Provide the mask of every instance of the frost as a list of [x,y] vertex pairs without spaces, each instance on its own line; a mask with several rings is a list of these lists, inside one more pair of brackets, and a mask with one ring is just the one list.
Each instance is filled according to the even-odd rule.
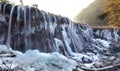
[[109,47],[110,42],[108,41],[107,41],[100,39],[92,39],[95,41],[101,44],[106,47]]
[[13,49],[9,48],[8,48],[4,45],[0,45],[0,53],[8,53]]
[[17,57],[16,58],[14,63],[20,66],[22,66],[22,68],[26,68],[29,69],[30,67],[34,69],[34,70],[47,71],[72,71],[72,70],[77,64],[75,61],[71,60],[60,54],[56,52],[52,53],[47,53],[49,54],[45,53],[41,53],[37,50],[30,50],[26,51],[26,53],[22,54],[21,54]]
[[5,17],[4,16],[0,14],[0,20],[1,22],[5,22]]

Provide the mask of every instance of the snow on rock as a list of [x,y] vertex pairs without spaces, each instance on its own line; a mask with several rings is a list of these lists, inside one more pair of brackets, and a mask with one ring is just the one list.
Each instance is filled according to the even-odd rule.
[[72,59],[74,59],[76,61],[80,62],[80,64],[87,63],[92,63],[93,60],[92,57],[90,57],[84,54],[80,53],[73,53]]
[[63,46],[63,44],[61,40],[57,38],[54,38],[55,43],[57,48],[57,51],[60,52],[60,48],[58,47]]
[[6,45],[0,45],[0,54],[2,54],[6,55],[4,54],[9,55],[11,52],[12,54],[17,56],[18,54],[22,54],[22,52],[17,51],[10,49],[12,48],[7,48]]
[[[80,67],[84,67],[90,69],[98,68],[106,66],[105,62],[113,62],[112,60],[116,59],[115,58],[114,56],[107,56],[103,54],[99,53],[93,54],[95,53],[90,52],[82,53],[78,53],[72,52],[71,56],[68,58],[57,52],[47,53],[40,52],[37,50],[28,50],[24,53],[18,51],[12,50],[10,47],[9,49],[4,45],[0,45],[0,66],[3,70],[4,71],[6,70],[4,69],[10,69],[12,71],[82,71],[82,69],[80,68],[76,68],[80,66]],[[97,43],[100,44],[104,45],[107,44],[106,47],[108,47],[109,43],[106,43],[106,41],[97,39],[93,41],[99,42]],[[58,48],[62,44],[60,40],[55,38],[56,44],[60,43],[59,44]],[[105,48],[100,48],[103,49]],[[73,70],[76,69],[78,70]],[[100,47],[96,47],[98,48]],[[101,49],[97,49],[99,50]]]
[[[8,48],[4,45],[0,45],[0,53],[6,53],[10,52],[12,49],[10,48]],[[9,50],[10,50],[10,51],[9,51]]]
[[[21,70],[30,71],[71,71],[77,66],[77,62],[76,62],[73,60],[69,59],[66,57],[62,55],[57,52],[49,53],[44,53],[40,52],[37,50],[29,50],[24,53],[23,53],[16,51],[15,51],[11,49],[10,50],[4,45],[0,45],[0,52],[3,51],[1,52],[5,52],[10,55],[12,53],[13,54],[17,55],[16,56],[11,58],[9,57],[6,58],[6,57],[0,59],[0,67],[3,67],[4,69],[10,67],[10,69],[13,69],[17,71]],[[6,64],[6,65],[1,63],[3,63],[3,59],[4,61]],[[9,53],[10,51],[11,53]],[[6,63],[7,62],[9,63]]]
[[109,47],[110,42],[108,41],[107,41],[100,39],[92,39],[95,41],[101,43],[102,46]]
[[20,55],[16,57],[14,64],[18,64],[18,66],[22,66],[21,67],[26,69],[26,71],[32,71],[33,69],[39,71],[39,70],[42,71],[72,71],[73,69],[77,64],[75,61],[71,60],[60,54],[56,52],[50,53],[41,53],[37,50],[30,50],[26,51],[24,54],[20,54]]
[[[23,70],[28,71],[73,71],[73,69],[79,64],[76,61],[69,59],[66,57],[62,55],[57,52],[49,53],[44,53],[40,52],[37,50],[29,50],[24,53],[22,53],[18,51],[16,51],[6,47],[5,45],[0,45],[0,50],[1,54],[0,55],[4,54],[3,55],[6,57],[1,57],[0,62],[0,67],[2,67],[3,71],[8,69],[17,71],[21,70],[25,71]],[[11,55],[16,55],[13,57],[11,57]],[[81,55],[83,56],[82,53]]]

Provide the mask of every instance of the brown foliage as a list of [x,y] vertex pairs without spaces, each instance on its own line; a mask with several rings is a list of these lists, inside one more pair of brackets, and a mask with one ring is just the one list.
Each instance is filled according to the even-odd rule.
[[108,2],[106,4],[104,9],[105,13],[108,13],[108,17],[109,21],[108,24],[113,26],[116,27],[120,27],[120,0],[107,0]]

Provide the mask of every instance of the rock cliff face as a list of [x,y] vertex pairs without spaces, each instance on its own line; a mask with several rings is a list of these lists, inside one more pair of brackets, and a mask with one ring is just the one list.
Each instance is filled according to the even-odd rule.
[[[75,23],[69,20],[68,18],[56,15],[46,12],[36,9],[38,8],[32,7],[23,6],[6,4],[1,3],[0,6],[0,44],[5,44],[8,46],[6,47],[11,47],[12,49],[21,51],[23,52],[29,49],[37,49],[42,52],[58,52],[68,57],[75,57],[73,59],[77,60],[77,56],[80,63],[80,61],[79,59],[80,57],[83,63],[90,63],[96,60],[103,59],[99,56],[104,55],[104,56],[108,55],[112,55],[116,54],[120,52],[120,42],[119,29],[114,29],[110,28],[104,29],[89,28],[87,25],[83,25]],[[96,59],[94,56],[95,54],[97,57]],[[81,54],[85,54],[86,55],[81,55]]]
[[[87,42],[91,42],[91,40],[89,34],[90,32],[88,27],[84,25],[79,25],[74,23],[68,19],[69,18],[59,16],[42,11],[39,10],[33,7],[18,6],[14,6],[7,4],[1,4],[1,33],[3,33],[1,37],[1,43],[3,43],[7,45],[8,47],[12,47],[12,48],[17,50],[24,51],[28,49],[38,49],[41,51],[47,52],[51,52],[58,51],[65,54],[66,55],[68,55],[72,52],[69,50],[72,50],[76,52],[80,52],[84,47],[84,43]],[[87,30],[89,32],[86,34]],[[4,31],[2,31],[3,28]],[[91,35],[93,35],[92,32]],[[4,37],[4,40],[3,38]]]

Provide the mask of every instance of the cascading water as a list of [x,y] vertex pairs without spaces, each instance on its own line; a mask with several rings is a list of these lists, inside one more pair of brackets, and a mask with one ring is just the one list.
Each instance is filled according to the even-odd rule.
[[8,26],[9,24],[8,28],[8,32],[6,44],[8,48],[12,47],[10,46],[11,40],[11,31],[12,19],[13,13],[15,6],[13,6],[10,13],[10,16]]
[[[30,34],[32,30],[31,29],[31,8],[29,6],[29,28],[28,26],[29,35],[28,40],[29,38],[28,42],[28,46],[30,50],[31,48],[31,43],[32,45],[31,40],[31,34]],[[36,17],[37,17],[37,16],[36,15]]]
[[[58,52],[77,61],[79,61],[79,63],[92,63],[92,62],[103,58],[99,57],[102,55],[106,56],[109,52],[109,56],[112,52],[116,53],[116,51],[117,50],[112,50],[110,49],[119,48],[119,49],[117,52],[118,54],[120,51],[119,45],[120,45],[119,39],[120,40],[118,32],[119,32],[119,28],[118,30],[114,29],[102,29],[90,28],[86,25],[83,25],[77,24],[71,21],[65,17],[63,17],[41,11],[33,7],[21,6],[15,6],[9,7],[12,5],[3,4],[5,5],[1,5],[3,9],[1,9],[1,13],[5,19],[8,24],[4,24],[0,23],[1,25],[5,25],[9,28],[5,28],[3,29],[8,30],[7,34],[4,30],[4,34],[8,36],[3,38],[6,42],[7,47],[11,47],[12,49],[21,51],[23,52],[29,49],[37,49],[42,52],[46,52],[49,53],[54,52]],[[8,18],[5,16],[3,15],[5,14],[11,16]],[[9,12],[9,9],[6,11],[7,8],[11,8]],[[3,11],[4,13],[4,14],[2,13]],[[4,37],[0,37],[1,38],[2,38]],[[1,18],[0,20],[1,22]],[[8,20],[9,18],[9,22]]]
[[3,16],[5,12],[5,8],[7,4],[5,4],[3,8]]
[[[21,16],[20,10],[22,6],[18,6],[20,7],[17,7],[17,29],[16,30],[17,34],[18,34],[22,33],[20,31],[20,14]],[[19,38],[15,39],[17,40],[16,43],[15,42],[16,45],[15,45],[14,46],[15,48],[13,49],[18,49],[16,47],[17,47],[16,44],[17,46],[18,44],[19,46],[20,40]]]

